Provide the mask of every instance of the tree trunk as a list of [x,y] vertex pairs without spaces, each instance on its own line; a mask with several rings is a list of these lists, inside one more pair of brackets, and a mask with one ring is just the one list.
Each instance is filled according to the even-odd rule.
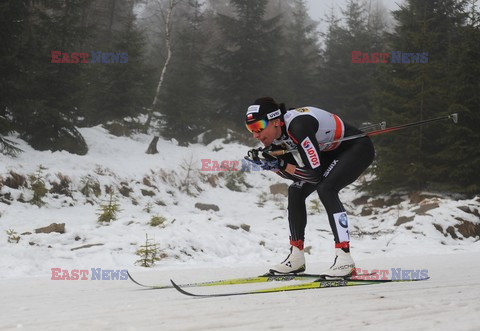
[[163,16],[165,25],[165,39],[167,51],[167,56],[161,73],[152,105],[149,110],[147,119],[145,125],[145,130],[149,130],[148,129],[151,123],[154,111],[158,103],[160,92],[163,85],[165,74],[169,65],[171,58],[172,53],[171,48],[171,41],[172,19],[172,15],[174,8],[181,0],[169,0],[169,4],[167,10],[166,16]]
[[157,154],[158,152],[157,148],[157,144],[159,139],[159,136],[155,136],[151,142],[150,143],[146,152],[146,154]]

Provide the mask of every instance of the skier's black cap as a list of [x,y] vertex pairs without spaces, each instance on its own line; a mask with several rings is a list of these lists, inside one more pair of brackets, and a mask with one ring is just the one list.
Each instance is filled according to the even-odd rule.
[[262,97],[255,100],[253,104],[249,106],[246,115],[246,123],[249,124],[263,119],[270,120],[280,117],[282,114],[281,106],[271,97]]

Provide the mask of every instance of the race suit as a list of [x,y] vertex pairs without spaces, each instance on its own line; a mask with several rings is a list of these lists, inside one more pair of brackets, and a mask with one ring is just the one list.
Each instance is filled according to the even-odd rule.
[[289,186],[288,195],[288,218],[290,230],[290,239],[292,244],[301,241],[302,245],[305,238],[305,229],[307,222],[306,199],[312,192],[316,190],[321,201],[326,210],[336,245],[350,241],[348,222],[348,217],[338,195],[340,190],[352,183],[366,170],[373,161],[375,153],[373,145],[369,137],[363,137],[341,142],[330,143],[342,138],[362,133],[360,130],[344,122],[337,116],[321,109],[313,107],[304,107],[287,111],[283,116],[282,131],[282,136],[273,142],[274,148],[287,150],[291,152],[281,156],[286,162],[296,165],[295,174],[290,174],[283,170],[277,172],[280,176],[295,181]]

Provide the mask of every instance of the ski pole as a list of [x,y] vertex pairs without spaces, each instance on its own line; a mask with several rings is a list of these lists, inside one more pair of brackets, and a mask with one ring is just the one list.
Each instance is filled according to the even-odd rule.
[[[328,145],[340,142],[361,138],[362,137],[378,135],[384,133],[395,131],[406,128],[411,127],[417,126],[428,123],[448,119],[452,119],[455,124],[458,123],[458,113],[454,113],[449,115],[420,121],[416,122],[409,123],[388,128],[385,127],[385,122],[368,126],[361,129],[369,129],[373,127],[380,126],[380,129],[367,132],[363,132],[359,134],[354,135],[341,138],[327,143],[323,143],[322,145]],[[278,156],[291,152],[286,150],[278,150],[269,153],[273,156]]]
[[[373,124],[367,124],[358,129],[361,131],[363,131],[363,133],[366,133],[384,129],[386,128],[386,122],[384,121],[379,123]],[[270,151],[269,154],[273,156],[278,156],[286,154],[292,152],[288,150],[276,150],[274,151]]]
[[333,144],[339,142],[355,139],[367,136],[372,136],[384,133],[395,131],[406,128],[411,127],[417,126],[432,122],[448,119],[452,119],[455,124],[458,123],[458,113],[454,113],[449,115],[420,121],[416,122],[409,123],[388,128],[383,128],[379,130],[376,130],[342,138],[324,144],[327,145]]

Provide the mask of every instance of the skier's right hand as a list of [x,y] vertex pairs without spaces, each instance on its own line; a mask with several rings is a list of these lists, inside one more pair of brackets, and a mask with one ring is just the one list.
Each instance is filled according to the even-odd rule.
[[276,167],[271,161],[264,158],[262,154],[263,149],[262,148],[258,148],[256,149],[252,149],[247,152],[247,156],[244,157],[245,160],[252,163],[256,166],[259,167],[264,170],[271,170],[276,169]]
[[246,155],[245,159],[252,162],[256,162],[260,161],[260,159],[259,155],[262,151],[262,149],[261,148],[258,148],[254,149],[250,149],[247,153],[247,157]]

